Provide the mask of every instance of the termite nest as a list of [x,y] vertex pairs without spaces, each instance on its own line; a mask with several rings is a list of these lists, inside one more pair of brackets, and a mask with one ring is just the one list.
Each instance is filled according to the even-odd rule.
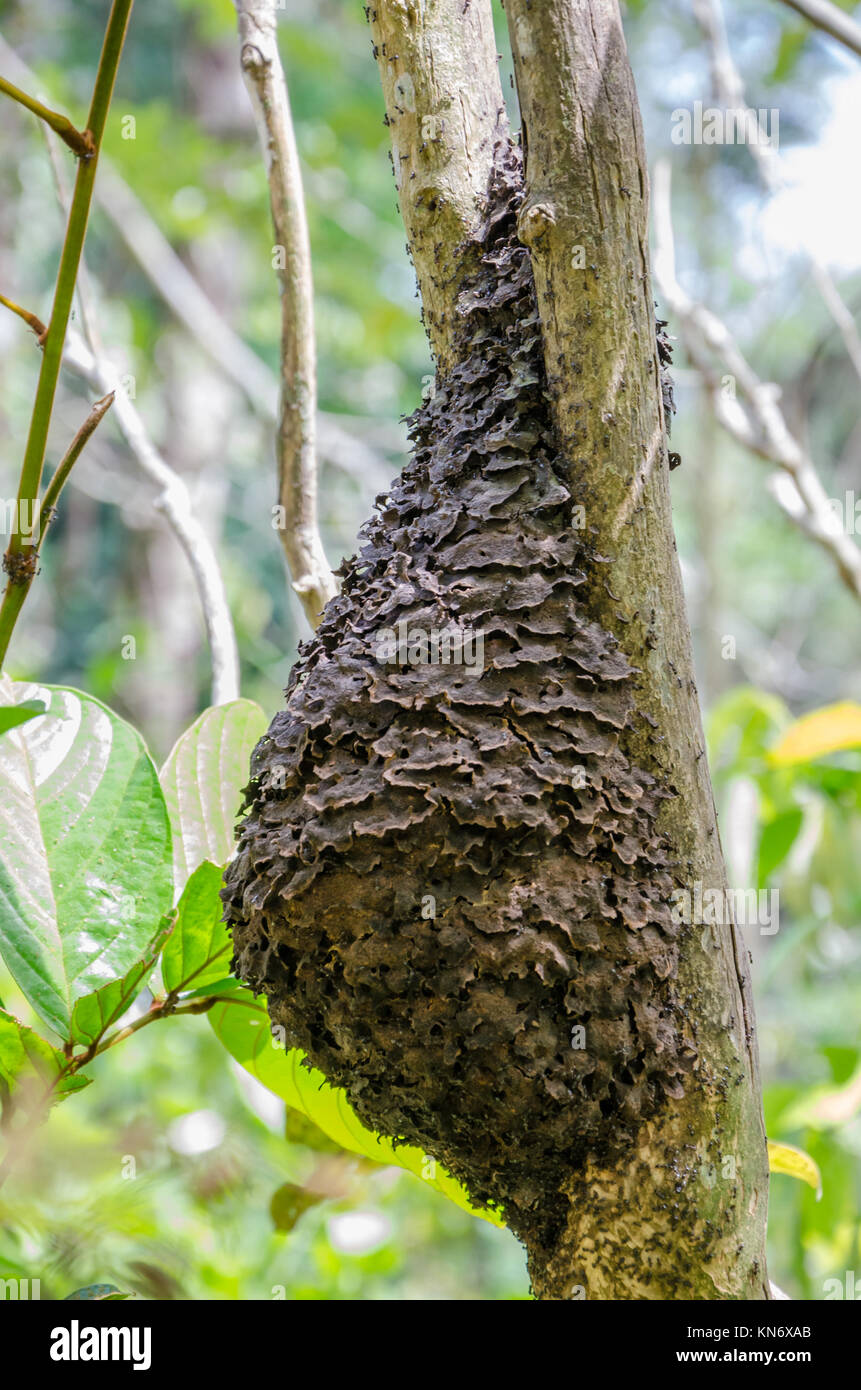
[[[672,863],[656,822],[665,791],[629,752],[636,719],[636,670],[591,610],[590,588],[610,570],[577,522],[587,483],[565,458],[552,423],[530,258],[515,233],[523,186],[519,152],[500,147],[483,226],[463,252],[472,267],[459,295],[456,363],[411,419],[412,458],[362,531],[360,553],[342,567],[343,585],[291,673],[285,704],[254,753],[244,824],[223,892],[239,977],[267,997],[272,1020],[350,1100],[366,1126],[426,1150],[464,1182],[477,1204],[497,1203],[526,1241],[547,1239],[557,1218],[546,1200],[590,1156],[618,1154],[632,1144],[643,1119],[679,1096],[696,1059],[675,996],[679,928],[670,909]],[[383,635],[401,623],[412,633],[460,632],[483,638],[482,663],[421,664],[380,656]]]

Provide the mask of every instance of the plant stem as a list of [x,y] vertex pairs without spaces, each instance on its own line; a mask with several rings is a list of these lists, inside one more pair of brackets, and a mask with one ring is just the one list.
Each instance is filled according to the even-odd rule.
[[104,38],[89,114],[87,132],[92,144],[92,152],[80,159],[60,262],[50,322],[44,342],[44,350],[20,479],[16,524],[4,562],[9,579],[0,610],[0,668],[4,662],[14,627],[28,590],[27,573],[32,559],[21,560],[25,547],[32,547],[32,541],[22,533],[21,519],[38,500],[48,434],[64,343],[87,226],[99,153],[133,0],[113,0]]
[[50,1108],[52,1095],[63,1078],[75,1074],[99,1055],[144,1027],[161,1019],[179,1015],[204,1014],[218,1002],[221,996],[207,996],[177,1006],[174,995],[169,995],[154,1004],[148,1012],[131,1024],[122,1028],[75,1057],[69,1058],[66,1065],[40,1098],[22,1128],[10,1137],[9,1146],[0,1166],[0,1188],[4,1184],[15,1164],[19,1160]]
[[75,463],[100,422],[111,406],[116,394],[112,392],[94,403],[89,415],[75,435],[66,453],[57,468],[45,492],[40,509],[40,525],[38,545],[40,549],[61,493]]
[[49,125],[64,142],[79,156],[88,157],[93,151],[92,139],[89,132],[80,132],[66,116],[52,110],[11,83],[6,79],[0,76],[0,91],[19,103]]
[[205,1013],[218,1002],[219,996],[209,996],[181,1005],[174,1005],[169,996],[156,1004],[144,1015],[101,1041],[92,1052],[84,1053],[72,1060],[74,1064],[68,1069],[74,1072],[78,1070],[95,1056],[99,1055],[144,1027],[161,1019],[181,1015]]

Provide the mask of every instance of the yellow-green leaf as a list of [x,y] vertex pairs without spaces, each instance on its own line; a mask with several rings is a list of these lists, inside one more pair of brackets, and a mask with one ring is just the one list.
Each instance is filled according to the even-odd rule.
[[222,921],[223,906],[219,895],[223,870],[205,859],[195,870],[187,881],[177,908],[177,925],[164,950],[162,958],[162,976],[166,990],[176,992],[194,989],[199,992],[204,986],[221,981],[229,971],[232,952],[232,942]]
[[843,701],[812,712],[791,724],[770,752],[770,760],[774,766],[787,766],[809,761],[829,753],[861,746],[861,704],[849,701]]
[[770,1172],[783,1173],[804,1181],[814,1189],[818,1200],[822,1193],[821,1175],[817,1164],[806,1152],[792,1145],[767,1141]]

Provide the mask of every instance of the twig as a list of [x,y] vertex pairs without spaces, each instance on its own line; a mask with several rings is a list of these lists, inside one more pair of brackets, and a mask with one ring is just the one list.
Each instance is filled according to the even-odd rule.
[[826,267],[817,260],[811,257],[811,269],[821,296],[826,305],[843,340],[844,346],[857,375],[861,381],[861,338],[853,314],[843,299]]
[[[778,404],[778,387],[760,380],[747,361],[725,324],[704,306],[691,299],[677,282],[671,211],[670,166],[665,159],[655,166],[653,185],[654,231],[654,271],[663,296],[679,323],[689,355],[711,388],[715,412],[722,425],[744,446],[780,468],[790,478],[803,507],[804,529],[831,556],[844,582],[856,598],[861,599],[861,553],[837,525],[824,488],[808,453],[793,435]],[[722,359],[748,406],[724,394],[711,362],[710,352]],[[793,520],[799,521],[798,509],[784,507]]]
[[[721,0],[693,0],[693,9],[709,46],[715,95],[727,109],[743,109],[753,122],[758,118],[746,101],[743,80],[733,58],[727,35]],[[834,319],[856,373],[861,380],[861,341],[852,315],[842,298],[829,272],[809,247],[803,249],[810,263],[814,280],[826,306]],[[777,148],[766,142],[755,140],[747,143],[747,147],[756,165],[766,191],[773,194],[786,184]]]
[[861,27],[848,15],[828,0],[783,0],[787,5],[815,26],[841,42],[857,54],[861,55]]
[[285,80],[277,44],[276,0],[236,0],[242,69],[254,110],[267,171],[275,242],[284,263],[279,268],[282,310],[281,361],[281,400],[277,445],[280,506],[285,510],[281,536],[293,583],[312,627],[337,589],[319,535],[317,520],[316,399],[316,369],[310,248],[300,169]]
[[91,131],[80,132],[67,117],[46,107],[43,103],[23,91],[4,78],[0,76],[0,91],[26,108],[43,121],[80,157],[88,158],[95,152],[95,148]]
[[31,544],[22,529],[21,518],[26,508],[39,497],[43,466],[64,341],[75,290],[75,284],[86,232],[100,148],[133,0],[113,0],[101,52],[89,113],[87,132],[92,142],[92,152],[80,161],[62,250],[50,320],[44,342],[43,355],[19,483],[17,517],[4,564],[9,579],[0,608],[0,668],[5,660],[10,640],[28,588],[23,582],[30,558],[23,551]]
[[68,336],[64,357],[65,363],[94,389],[116,393],[114,412],[120,429],[133,456],[141,469],[161,490],[153,505],[163,515],[185,551],[196,582],[209,644],[212,669],[212,704],[217,705],[239,698],[239,664],[235,634],[220,568],[209,538],[194,512],[188,490],[184,482],[164,460],[150,439],[139,413],[123,388],[116,369],[104,358],[95,356],[80,336],[73,329]]
[[[758,122],[757,113],[750,108],[745,97],[743,81],[733,58],[729,44],[723,12],[720,0],[693,0],[693,11],[708,43],[712,75],[712,83],[717,100],[728,110],[743,110],[750,121]],[[754,139],[746,142],[750,155],[756,163],[763,182],[772,191],[781,181],[779,170],[779,157],[775,148],[769,141]]]
[[6,297],[0,294],[0,303],[25,322],[34,332],[41,346],[43,342],[48,329],[37,316]]
[[47,530],[52,520],[62,491],[74,465],[86,444],[115,400],[115,393],[111,392],[94,403],[88,416],[74,437],[66,453],[57,468],[44,494],[40,507],[40,527],[38,545],[40,551]]
[[9,575],[10,587],[14,585],[21,593],[19,608],[23,603],[37,574],[39,554],[49,525],[54,515],[59,497],[75,463],[114,399],[112,394],[96,402],[86,420],[78,430],[55,472],[39,506],[40,524],[37,541],[14,558],[7,554],[3,562],[4,570]]

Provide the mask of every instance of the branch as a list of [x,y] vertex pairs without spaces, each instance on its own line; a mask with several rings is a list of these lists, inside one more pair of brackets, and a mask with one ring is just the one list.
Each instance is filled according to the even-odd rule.
[[280,532],[295,590],[313,628],[337,589],[319,534],[317,519],[316,400],[316,360],[310,247],[298,155],[291,117],[288,94],[277,44],[276,0],[236,0],[243,76],[253,105],[268,178],[272,219],[279,262],[282,314],[281,355],[281,400],[277,445],[280,506],[285,520]]
[[40,506],[40,526],[38,546],[40,551],[49,525],[53,519],[60,496],[75,463],[103,417],[114,403],[115,393],[111,392],[93,404],[89,415],[78,431],[65,455],[58,466],[46,490]]
[[219,565],[208,536],[195,515],[187,486],[163,459],[151,441],[139,413],[123,388],[118,373],[106,359],[94,355],[74,329],[68,334],[64,362],[94,389],[116,393],[114,412],[121,431],[132,454],[141,469],[161,490],[154,505],[170,525],[186,554],[196,582],[209,644],[212,668],[212,704],[217,705],[239,698],[239,666],[235,634]]
[[[746,101],[743,81],[733,58],[727,36],[721,0],[693,0],[693,9],[708,44],[711,57],[713,84],[716,97],[728,109],[743,109],[748,119],[756,124],[758,117]],[[841,335],[848,355],[857,375],[861,378],[861,341],[852,315],[842,298],[829,272],[809,247],[804,247],[815,283]],[[767,192],[774,193],[785,183],[780,157],[775,146],[759,140],[746,142]]]
[[820,294],[829,311],[842,338],[846,352],[860,381],[861,379],[861,336],[852,313],[840,294],[827,268],[819,261],[811,257],[811,269]]
[[0,77],[0,91],[19,103],[46,123],[79,157],[88,158],[96,152],[92,135],[89,130],[83,133],[78,130],[67,117],[48,108],[42,103],[15,86],[5,78]]
[[[662,295],[679,322],[688,353],[710,387],[718,420],[738,442],[764,459],[777,465],[791,480],[803,511],[803,529],[831,556],[846,587],[861,600],[861,552],[837,525],[826,493],[810,456],[792,433],[778,404],[779,389],[772,383],[763,383],[752,369],[725,324],[709,310],[689,297],[676,279],[669,164],[662,159],[654,170],[654,270]],[[746,400],[747,408],[734,398],[725,395],[712,365],[711,353],[721,359]],[[794,521],[800,521],[799,506],[787,506],[784,493],[777,498]]]
[[133,0],[113,0],[102,47],[89,113],[87,134],[92,143],[92,152],[79,163],[58,273],[51,316],[44,342],[43,355],[19,483],[16,527],[11,536],[4,567],[9,577],[0,610],[0,667],[4,662],[10,638],[28,589],[15,577],[27,563],[22,553],[30,544],[22,528],[21,519],[28,505],[39,497],[44,460],[62,353],[88,221],[100,148]]
[[3,567],[9,578],[9,592],[20,596],[17,605],[4,605],[0,613],[0,642],[6,651],[19,612],[38,572],[38,559],[47,530],[55,514],[58,499],[75,463],[106,412],[114,401],[112,394],[96,402],[85,421],[77,432],[56,470],[39,506],[40,524],[37,541],[27,551],[4,556]]
[[47,328],[37,316],[6,297],[0,294],[0,303],[25,322],[35,333],[40,346],[43,345],[47,332]]
[[783,0],[787,5],[815,26],[841,42],[861,57],[861,27],[849,16],[828,0]]
[[443,373],[451,364],[451,341],[460,317],[457,304],[461,284],[473,265],[464,250],[483,220],[496,149],[508,140],[508,124],[500,82],[491,8],[484,0],[436,0],[412,6],[397,0],[379,0],[365,9],[371,29],[386,107],[386,123],[390,132],[395,183],[420,292],[425,326],[435,360]]
[[[693,11],[709,46],[713,87],[717,100],[728,110],[743,109],[747,118],[757,127],[759,117],[748,105],[745,97],[743,81],[733,58],[729,44],[723,12],[720,0],[693,0]],[[746,140],[747,149],[756,163],[764,184],[772,192],[783,179],[779,171],[779,158],[776,148],[764,140]]]

